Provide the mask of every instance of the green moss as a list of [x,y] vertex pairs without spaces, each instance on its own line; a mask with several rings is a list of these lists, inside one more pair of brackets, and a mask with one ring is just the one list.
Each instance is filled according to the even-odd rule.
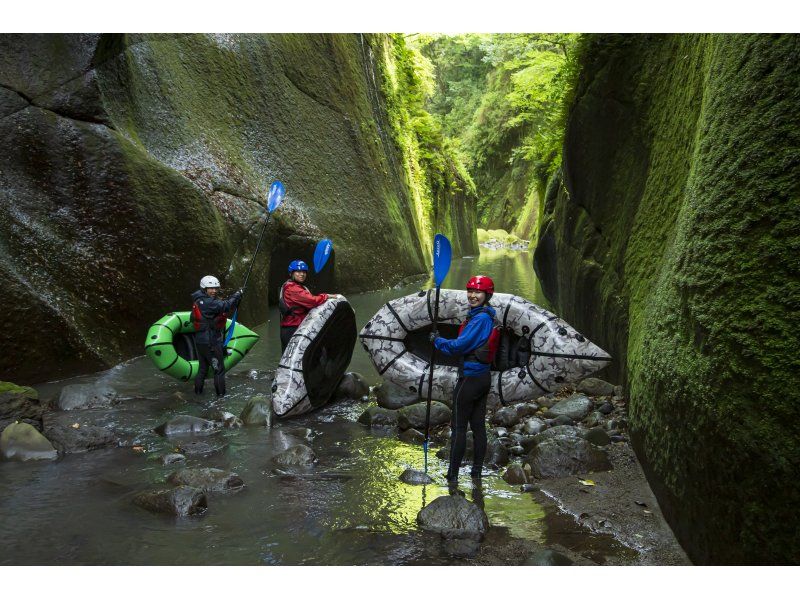
[[629,390],[631,426],[638,450],[673,528],[692,558],[703,563],[783,563],[800,561],[800,521],[798,517],[800,446],[795,424],[800,414],[797,380],[800,368],[795,349],[800,309],[800,232],[800,136],[796,126],[800,96],[800,40],[795,36],[739,35],[678,35],[674,36],[591,36],[587,42],[583,76],[570,117],[564,160],[566,189],[547,204],[541,227],[550,227],[556,253],[536,250],[561,281],[544,284],[549,297],[557,296],[556,310],[620,359]]
[[13,383],[0,381],[0,394],[9,393],[24,395],[34,399],[38,399],[38,394],[36,390],[27,386],[20,386]]

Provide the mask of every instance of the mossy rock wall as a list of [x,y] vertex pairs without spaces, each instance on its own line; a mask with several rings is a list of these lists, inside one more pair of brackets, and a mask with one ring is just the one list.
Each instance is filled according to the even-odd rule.
[[[401,150],[379,134],[386,127],[376,58],[367,56],[370,43],[383,43],[386,36],[334,35],[176,35],[0,35],[0,129],[6,150],[0,154],[0,271],[12,301],[1,325],[4,339],[16,338],[15,349],[0,356],[0,376],[28,383],[103,368],[142,352],[142,332],[165,312],[186,308],[202,274],[216,273],[230,291],[241,284],[263,220],[265,192],[272,180],[281,179],[287,190],[287,200],[276,213],[249,284],[241,318],[250,325],[265,320],[272,255],[276,260],[274,271],[284,271],[288,255],[310,258],[314,243],[324,235],[332,239],[336,248],[334,291],[352,292],[386,285],[425,268],[430,240],[415,218],[412,182],[396,177],[389,164],[402,161]],[[443,196],[436,214],[444,229],[464,231],[474,223],[474,203]]]
[[800,397],[796,331],[800,325],[800,90],[800,36],[789,35],[588,36],[583,52],[583,71],[568,124],[563,157],[563,176],[550,183],[534,260],[545,293],[557,312],[615,355],[614,377],[628,388],[631,429],[639,455],[673,529],[691,557],[698,563],[800,563],[800,482],[796,474],[800,463]]

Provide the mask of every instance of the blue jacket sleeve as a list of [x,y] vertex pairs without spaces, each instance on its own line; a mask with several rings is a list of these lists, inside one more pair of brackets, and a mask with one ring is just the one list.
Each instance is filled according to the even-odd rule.
[[447,355],[462,355],[471,353],[486,342],[490,335],[493,327],[493,321],[491,317],[486,314],[481,314],[471,319],[458,338],[449,340],[441,337],[437,338],[434,344],[436,349]]

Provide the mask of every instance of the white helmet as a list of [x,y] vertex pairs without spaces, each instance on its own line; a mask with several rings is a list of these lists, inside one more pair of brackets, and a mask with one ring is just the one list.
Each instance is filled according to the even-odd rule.
[[219,288],[220,284],[217,278],[213,276],[209,275],[203,277],[200,282],[200,286],[202,289],[213,288]]

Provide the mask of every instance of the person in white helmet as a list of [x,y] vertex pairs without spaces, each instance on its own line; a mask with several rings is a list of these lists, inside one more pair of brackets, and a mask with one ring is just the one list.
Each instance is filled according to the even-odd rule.
[[239,304],[242,294],[241,290],[236,291],[228,300],[217,299],[220,284],[217,278],[209,275],[202,278],[200,282],[200,289],[192,294],[193,305],[191,318],[196,332],[195,339],[199,362],[199,369],[194,381],[194,389],[196,394],[202,394],[205,380],[209,365],[214,369],[214,384],[217,396],[222,396],[226,395],[225,380],[223,337],[228,312]]

